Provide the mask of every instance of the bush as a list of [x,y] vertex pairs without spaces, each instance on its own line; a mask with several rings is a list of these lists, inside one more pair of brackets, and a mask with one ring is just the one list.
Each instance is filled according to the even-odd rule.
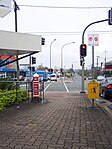
[[[0,110],[3,110],[4,108],[14,104],[17,102],[16,95],[16,90],[11,90],[9,91],[8,90],[0,92]],[[20,104],[23,100],[24,101],[28,100],[28,92],[27,91],[23,91],[19,89],[18,92],[18,101]]]

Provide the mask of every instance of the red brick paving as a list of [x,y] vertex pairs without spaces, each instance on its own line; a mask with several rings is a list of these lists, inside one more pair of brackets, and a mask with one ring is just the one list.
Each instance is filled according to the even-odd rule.
[[91,103],[87,98],[85,94],[75,93],[63,93],[55,92],[53,93],[45,93],[45,97],[49,102],[44,104],[34,102],[21,104],[19,110],[14,106],[6,109],[0,112],[0,149],[112,149],[112,120],[108,116],[96,103],[94,108],[91,107]]

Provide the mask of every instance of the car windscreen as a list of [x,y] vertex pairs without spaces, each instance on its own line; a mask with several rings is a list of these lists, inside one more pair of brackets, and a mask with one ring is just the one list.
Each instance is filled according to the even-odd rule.
[[108,83],[112,83],[112,78],[108,78],[107,82],[108,80]]
[[51,75],[50,77],[57,77],[55,75]]

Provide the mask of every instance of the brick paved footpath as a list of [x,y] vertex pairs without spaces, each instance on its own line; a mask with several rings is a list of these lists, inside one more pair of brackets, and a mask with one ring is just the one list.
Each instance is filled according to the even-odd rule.
[[8,108],[2,112],[0,112],[0,149],[112,149],[112,121],[101,108],[97,104],[93,110],[90,102],[85,95],[78,93],[58,93],[46,93],[44,98],[48,99],[48,103],[41,104],[39,103],[23,103],[18,110],[15,106]]

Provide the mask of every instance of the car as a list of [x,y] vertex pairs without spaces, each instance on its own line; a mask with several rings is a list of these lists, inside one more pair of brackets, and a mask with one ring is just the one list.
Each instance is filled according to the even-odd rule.
[[112,97],[112,77],[107,77],[102,81],[100,83],[100,93],[99,91],[100,96],[101,96],[105,99],[111,99]]
[[89,75],[88,80],[92,80],[92,77],[90,76]]
[[24,77],[22,75],[20,76],[19,77],[19,81],[24,81]]
[[97,76],[97,81],[102,81],[106,78],[104,76]]
[[51,81],[57,81],[57,75],[55,74],[51,74],[49,77]]

